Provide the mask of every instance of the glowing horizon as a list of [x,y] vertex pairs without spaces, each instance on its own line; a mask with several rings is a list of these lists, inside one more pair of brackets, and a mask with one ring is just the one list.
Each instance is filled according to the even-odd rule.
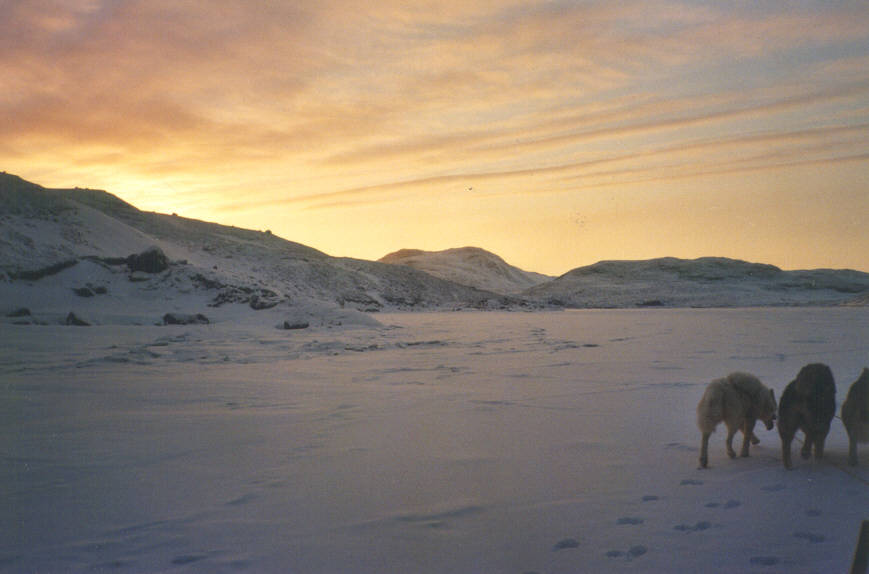
[[264,230],[334,255],[376,259],[402,248],[437,250],[472,245],[492,251],[519,268],[555,275],[604,259],[721,256],[773,264],[785,269],[835,267],[869,270],[869,233],[863,220],[869,209],[869,11],[855,4],[811,2],[765,5],[665,0],[652,2],[436,1],[408,5],[392,0],[365,7],[339,0],[314,3],[213,1],[22,0],[8,9],[0,26],[0,61],[4,70],[0,100],[0,169],[48,187],[103,188],[142,209]]

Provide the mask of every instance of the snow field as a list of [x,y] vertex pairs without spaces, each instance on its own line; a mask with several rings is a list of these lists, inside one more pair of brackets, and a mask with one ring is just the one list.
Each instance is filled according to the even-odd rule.
[[869,451],[855,470],[846,466],[847,440],[840,420],[834,421],[823,462],[794,459],[794,471],[782,468],[778,433],[756,429],[761,440],[747,460],[726,458],[723,425],[710,441],[710,469],[697,470],[699,438],[694,411],[706,382],[735,370],[751,371],[779,394],[804,363],[829,363],[837,380],[838,404],[869,359],[869,312],[864,308],[777,308],[713,310],[617,310],[517,313],[431,313],[377,314],[381,327],[322,326],[296,331],[276,330],[270,315],[263,323],[227,321],[192,326],[0,326],[0,484],[8,512],[0,531],[0,571],[382,572],[834,572],[848,570],[860,522],[869,516]]

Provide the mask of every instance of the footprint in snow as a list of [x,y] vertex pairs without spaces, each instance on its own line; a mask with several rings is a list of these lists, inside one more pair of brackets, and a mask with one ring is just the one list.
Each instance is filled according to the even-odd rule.
[[172,560],[172,564],[177,565],[184,565],[203,560],[208,557],[204,555],[180,555]]
[[725,509],[732,509],[741,506],[741,502],[736,500],[731,499],[727,501],[722,505],[722,504],[718,502],[710,502],[704,505],[709,508],[717,508],[722,507]]
[[762,566],[772,566],[778,564],[779,560],[777,557],[769,556],[757,556],[751,558],[749,562],[753,565]]
[[626,552],[621,550],[609,550],[605,555],[609,558],[624,558],[629,561],[634,559],[647,553],[648,549],[643,545],[633,545]]
[[566,538],[559,541],[553,546],[552,551],[558,551],[577,548],[579,547],[579,543],[576,539],[572,538]]
[[642,501],[645,502],[655,501],[659,500],[659,496],[657,495],[645,495],[642,497]]
[[702,485],[705,483],[701,480],[697,479],[684,479],[680,481],[680,486],[691,485]]
[[806,531],[796,531],[793,535],[798,538],[804,539],[810,543],[820,543],[825,541],[825,536],[823,535],[810,532]]
[[638,525],[644,523],[644,519],[636,517],[622,517],[617,519],[617,525]]
[[711,523],[707,521],[699,521],[693,525],[683,523],[677,525],[673,529],[687,533],[706,530],[712,527]]
[[248,493],[225,503],[231,506],[237,506],[247,504],[251,502],[257,498],[256,494]]
[[807,516],[813,517],[817,517],[822,515],[822,511],[819,509],[813,508],[811,508],[804,511]]

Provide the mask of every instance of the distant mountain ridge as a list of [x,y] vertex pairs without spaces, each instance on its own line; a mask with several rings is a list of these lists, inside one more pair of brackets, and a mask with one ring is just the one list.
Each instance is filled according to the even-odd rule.
[[505,294],[516,294],[532,287],[550,281],[552,277],[520,269],[507,263],[498,255],[477,247],[463,247],[437,251],[426,251],[415,249],[403,249],[384,256],[379,261],[384,263],[406,265],[425,272],[437,277],[480,289]]
[[579,308],[655,306],[670,307],[719,307],[809,305],[835,305],[859,300],[859,295],[869,292],[869,273],[850,270],[821,269],[798,271],[784,271],[776,266],[720,257],[704,257],[696,259],[664,258],[635,261],[604,261],[575,269],[550,282],[526,290],[522,295],[538,301]]

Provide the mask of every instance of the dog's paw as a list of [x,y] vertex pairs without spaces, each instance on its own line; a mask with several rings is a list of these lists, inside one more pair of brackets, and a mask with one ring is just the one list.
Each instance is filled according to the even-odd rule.
[[793,535],[798,538],[804,539],[810,543],[820,543],[825,541],[825,536],[821,534],[818,534],[806,531],[796,531]]

